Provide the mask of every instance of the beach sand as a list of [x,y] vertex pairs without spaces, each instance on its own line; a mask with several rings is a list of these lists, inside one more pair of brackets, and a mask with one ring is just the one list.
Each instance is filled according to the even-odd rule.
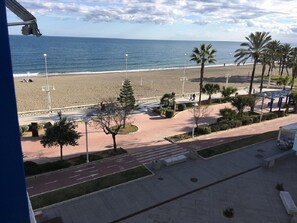
[[[55,90],[50,92],[52,101],[52,108],[61,108],[69,106],[76,106],[90,104],[98,104],[104,99],[110,97],[117,97],[122,83],[126,76],[126,72],[115,72],[111,73],[86,74],[64,75],[49,76],[49,85],[54,86]],[[127,78],[130,79],[134,89],[134,95],[137,100],[144,98],[159,97],[166,93],[176,92],[177,96],[182,94],[182,82],[180,79],[183,75],[185,69],[171,69],[167,70],[141,71],[134,72],[132,71],[127,71]],[[46,91],[42,91],[42,86],[46,86],[46,80],[45,76],[31,76],[33,83],[25,83],[21,82],[24,77],[20,78],[15,78],[15,88],[18,108],[18,112],[37,110],[46,110],[48,107]],[[226,80],[225,75],[229,72],[231,75],[228,86],[234,86],[238,88],[249,87],[250,77],[252,69],[251,65],[235,66],[205,67],[204,83],[218,83],[221,87],[225,85]],[[185,72],[188,79],[185,83],[185,93],[199,92],[199,86],[200,68],[187,68]],[[261,75],[261,66],[257,65],[256,76]],[[259,87],[259,81],[256,79],[254,83],[254,88]]]

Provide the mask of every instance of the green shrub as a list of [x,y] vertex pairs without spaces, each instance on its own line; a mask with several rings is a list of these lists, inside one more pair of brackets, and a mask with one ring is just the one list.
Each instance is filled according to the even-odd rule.
[[198,126],[197,133],[201,135],[206,134],[210,134],[212,131],[210,126],[206,125],[201,125],[203,126]]
[[168,109],[167,111],[166,109],[165,116],[166,118],[170,118],[174,117],[174,111],[172,109]]
[[248,125],[253,123],[253,118],[252,118],[248,116],[243,116],[241,120],[242,121],[242,125]]
[[210,125],[211,131],[212,132],[216,132],[221,130],[220,127],[221,126],[217,123],[212,124]]
[[260,122],[260,115],[251,115],[250,117],[253,121],[253,123],[257,123]]
[[179,104],[177,105],[178,111],[183,111],[187,109],[187,106],[184,104]]
[[273,113],[278,117],[284,117],[285,116],[285,112],[283,111],[273,111],[275,112],[271,112]]
[[50,122],[46,122],[45,124],[44,122],[43,128],[47,129],[48,127],[52,126],[52,123]]
[[278,117],[278,114],[273,112],[268,112],[270,113],[264,113],[262,116],[262,121],[266,120],[270,120],[274,119]]
[[219,111],[223,118],[227,119],[231,119],[235,117],[236,115],[236,111],[230,108],[223,108],[225,109],[220,109]]
[[229,128],[234,128],[242,126],[242,121],[240,120],[232,119],[234,120],[229,120],[228,125],[231,127]]
[[229,124],[225,123],[219,123],[220,129],[221,130],[226,130],[230,128]]
[[29,130],[29,126],[27,125],[22,125],[21,128],[22,133],[30,131]]

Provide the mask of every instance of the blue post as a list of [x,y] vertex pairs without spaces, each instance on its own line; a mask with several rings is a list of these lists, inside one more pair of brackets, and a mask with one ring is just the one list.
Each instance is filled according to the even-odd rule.
[[270,112],[272,112],[273,102],[274,102],[274,98],[271,98],[270,107]]
[[278,106],[279,110],[277,111],[280,111],[281,110],[282,102],[283,97],[280,97],[278,102]]
[[12,72],[11,58],[8,33],[5,1],[0,1],[0,32],[1,36],[0,47],[0,82],[1,120],[1,129],[0,140],[1,144],[0,151],[1,149],[0,164],[0,194],[1,199],[0,206],[0,222],[7,223],[30,223],[28,204],[27,198],[22,153],[20,139],[20,134],[18,121],[16,101],[14,87],[14,82]]

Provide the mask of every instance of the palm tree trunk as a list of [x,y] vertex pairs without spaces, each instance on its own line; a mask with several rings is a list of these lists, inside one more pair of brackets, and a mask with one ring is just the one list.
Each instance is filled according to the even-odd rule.
[[116,134],[114,134],[112,133],[113,144],[114,150],[115,152],[117,148],[116,139]]
[[297,73],[297,69],[293,67],[292,70],[292,74],[291,87],[290,89],[292,90],[294,85],[294,83]]
[[254,58],[253,70],[252,71],[250,84],[249,91],[249,95],[251,95],[253,86],[253,84],[255,73],[256,66],[258,58]]
[[60,145],[60,159],[62,162],[63,158],[63,147],[64,146]]
[[204,61],[202,60],[200,72],[200,82],[199,97],[199,108],[201,105],[201,98],[203,86],[203,82],[204,68]]
[[263,64],[262,69],[261,81],[260,86],[260,93],[262,93],[263,85],[264,75],[266,68],[266,64]]

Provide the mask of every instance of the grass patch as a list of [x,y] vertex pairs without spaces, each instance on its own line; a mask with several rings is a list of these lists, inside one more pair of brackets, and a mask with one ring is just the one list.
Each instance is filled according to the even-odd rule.
[[197,152],[198,154],[204,158],[208,158],[216,155],[235,150],[249,145],[257,143],[274,138],[276,138],[278,134],[278,131],[269,131],[271,132],[264,133],[259,135],[253,136],[235,141],[220,145],[205,149]]
[[131,133],[138,131],[138,127],[134,125],[129,124],[129,125],[126,124],[125,128],[122,128],[120,129],[118,134],[123,135]]
[[140,166],[132,169],[111,175],[100,178],[90,181],[51,192],[44,194],[36,196],[30,198],[32,205],[33,209],[36,209],[47,206],[64,201],[77,197],[101,190],[109,187],[117,185],[146,176],[150,175],[152,173],[144,167]]

